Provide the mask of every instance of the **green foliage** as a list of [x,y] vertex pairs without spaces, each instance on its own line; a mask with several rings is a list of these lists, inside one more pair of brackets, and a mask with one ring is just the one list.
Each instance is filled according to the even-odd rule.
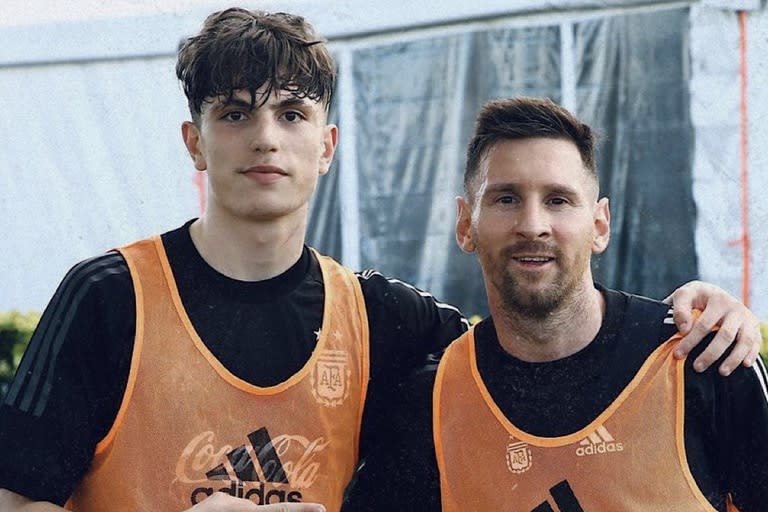
[[763,341],[761,353],[764,361],[768,365],[768,323],[761,323],[760,327]]
[[468,322],[471,324],[469,325],[473,325],[479,322],[483,319],[480,315],[474,314],[476,315],[472,315],[468,318]]
[[23,353],[40,318],[40,314],[35,312],[21,313],[15,310],[8,312],[0,312],[0,399],[4,395],[20,361]]

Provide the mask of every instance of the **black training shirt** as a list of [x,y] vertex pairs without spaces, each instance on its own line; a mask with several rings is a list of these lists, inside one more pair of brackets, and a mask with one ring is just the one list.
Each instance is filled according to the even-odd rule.
[[[88,469],[95,446],[110,429],[122,399],[130,364],[135,332],[135,300],[130,273],[120,253],[112,252],[79,263],[66,275],[43,314],[0,410],[0,486],[38,501],[49,501],[62,505]],[[251,384],[264,387],[281,383],[305,365],[314,348],[323,313],[323,282],[318,263],[306,246],[299,260],[283,274],[261,282],[245,282],[229,278],[212,269],[197,252],[189,234],[190,221],[180,228],[161,235],[186,312],[203,341],[229,371]],[[432,352],[439,352],[466,329],[466,322],[457,310],[408,285],[368,270],[358,274],[369,319],[371,372],[360,444],[361,459],[378,450],[389,435],[389,412],[401,401],[399,383]]]

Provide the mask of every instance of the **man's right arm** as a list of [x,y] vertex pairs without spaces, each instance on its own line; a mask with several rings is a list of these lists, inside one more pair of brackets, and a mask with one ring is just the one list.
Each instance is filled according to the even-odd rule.
[[80,262],[67,273],[44,312],[0,407],[0,487],[35,501],[64,504],[89,467],[95,446],[106,434],[113,422],[120,404],[127,378],[134,337],[135,303],[130,275],[122,257],[115,252]]

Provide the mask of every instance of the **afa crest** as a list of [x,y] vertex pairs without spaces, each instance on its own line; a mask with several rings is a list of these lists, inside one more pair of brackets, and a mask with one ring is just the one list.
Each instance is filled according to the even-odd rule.
[[530,469],[532,462],[532,454],[526,443],[522,442],[517,442],[513,439],[512,438],[507,446],[506,456],[507,466],[510,471],[517,474],[523,473]]
[[343,350],[322,350],[311,373],[312,392],[317,402],[328,407],[336,407],[342,404],[349,397],[351,372],[348,362],[348,353]]

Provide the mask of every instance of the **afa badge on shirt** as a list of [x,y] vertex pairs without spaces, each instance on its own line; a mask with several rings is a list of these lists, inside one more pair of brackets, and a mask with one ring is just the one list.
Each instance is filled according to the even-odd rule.
[[311,375],[312,383],[312,392],[318,403],[328,407],[336,407],[342,404],[349,397],[350,387],[351,369],[349,368],[347,351],[326,349],[320,353]]
[[523,473],[529,470],[532,464],[532,454],[527,444],[523,442],[510,438],[510,439],[507,445],[506,456],[507,466],[510,471],[517,474]]

